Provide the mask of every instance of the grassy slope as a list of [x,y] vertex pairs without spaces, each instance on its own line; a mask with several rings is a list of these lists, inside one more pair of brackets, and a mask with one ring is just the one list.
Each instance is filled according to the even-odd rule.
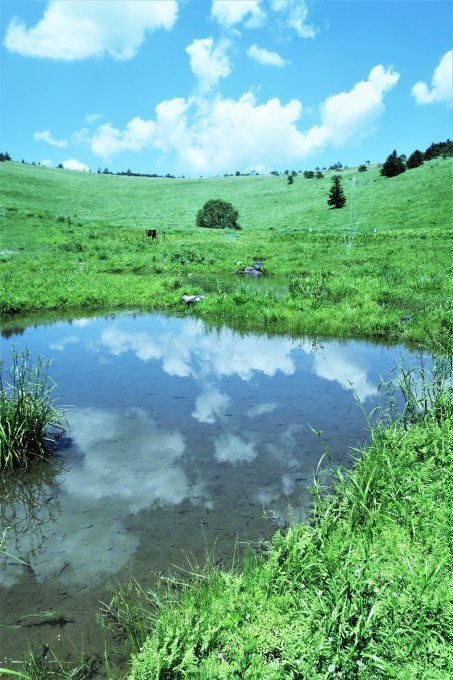
[[175,179],[141,178],[80,173],[16,163],[1,163],[0,168],[1,191],[0,199],[3,209],[12,207],[29,212],[47,212],[50,218],[70,215],[83,222],[107,221],[113,225],[137,228],[158,228],[166,231],[194,229],[197,210],[210,198],[220,198],[232,202],[239,212],[241,225],[247,231],[289,228],[314,228],[327,231],[349,229],[351,202],[360,230],[440,227],[445,228],[451,220],[453,158],[443,161],[439,159],[391,179],[381,178],[377,167],[371,167],[367,172],[359,173],[353,169],[340,172],[348,204],[345,210],[328,210],[326,202],[333,172],[326,172],[323,180],[296,177],[293,185],[288,187],[285,176],[257,176],[204,179]]
[[[326,200],[331,178],[307,180],[299,175],[289,187],[284,177],[265,176],[191,180],[134,178],[78,173],[14,163],[0,163],[1,200],[0,249],[13,252],[0,255],[0,310],[6,321],[9,314],[56,309],[115,307],[182,310],[181,294],[207,292],[187,279],[187,273],[231,274],[239,265],[266,258],[266,271],[292,279],[288,296],[243,286],[239,277],[221,280],[195,312],[214,323],[227,322],[233,326],[279,332],[385,338],[389,340],[447,343],[452,334],[451,189],[453,159],[437,160],[392,179],[381,178],[377,167],[364,172],[344,171],[342,175],[348,202],[343,210],[328,210]],[[223,232],[194,228],[195,214],[206,199],[214,197],[230,200],[239,210],[243,230],[237,239]],[[165,236],[152,243],[143,233],[146,226],[165,230]],[[409,322],[401,322],[401,316],[410,316]]]
[[338,470],[335,495],[322,498],[316,493],[313,525],[296,525],[283,534],[277,532],[266,558],[251,552],[242,571],[232,570],[225,572],[211,567],[191,576],[181,594],[171,588],[161,596],[144,597],[146,606],[133,604],[132,589],[117,601],[122,621],[135,643],[142,641],[141,650],[134,655],[131,680],[234,678],[260,679],[383,678],[442,680],[453,672],[449,642],[452,611],[451,585],[449,581],[453,535],[450,510],[453,438],[452,388],[441,396],[438,411],[408,429],[397,423],[373,429],[371,443],[361,454],[352,475]]

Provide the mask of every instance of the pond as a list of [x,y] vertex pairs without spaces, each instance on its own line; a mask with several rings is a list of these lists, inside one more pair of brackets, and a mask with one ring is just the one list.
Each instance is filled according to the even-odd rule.
[[203,561],[207,550],[221,564],[229,566],[248,540],[255,545],[270,539],[278,524],[306,518],[310,505],[310,488],[315,468],[326,446],[334,464],[350,465],[350,447],[366,440],[366,418],[356,402],[353,389],[368,413],[383,400],[377,385],[399,364],[403,354],[414,364],[420,359],[403,348],[359,342],[319,341],[236,333],[227,328],[211,331],[190,314],[180,318],[132,313],[49,323],[2,334],[2,356],[8,364],[8,348],[28,349],[33,357],[52,358],[49,373],[57,385],[58,403],[69,406],[70,429],[61,440],[55,465],[35,466],[30,474],[0,477],[2,530],[7,528],[7,551],[27,564],[4,556],[0,571],[0,628],[2,659],[21,660],[30,643],[54,649],[64,635],[80,648],[82,638],[103,655],[103,638],[95,619],[100,601],[109,602],[114,585],[134,577],[147,588],[153,586],[157,574],[171,574],[175,568]]

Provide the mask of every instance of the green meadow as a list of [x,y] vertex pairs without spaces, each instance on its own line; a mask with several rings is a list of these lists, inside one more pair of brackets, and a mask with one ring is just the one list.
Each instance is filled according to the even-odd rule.
[[[252,680],[362,678],[441,680],[451,676],[451,493],[453,436],[452,423],[452,258],[453,158],[439,158],[391,179],[380,177],[379,167],[370,166],[366,172],[346,168],[339,172],[347,201],[341,210],[328,209],[327,202],[333,171],[321,179],[306,179],[300,173],[290,186],[285,176],[246,176],[205,179],[148,178],[79,173],[12,162],[0,162],[0,309],[2,330],[18,328],[36,313],[62,315],[133,309],[197,315],[211,326],[226,324],[238,330],[322,337],[364,338],[418,345],[434,352],[434,370],[399,371],[400,380],[386,388],[404,393],[405,414],[386,414],[370,431],[370,445],[354,452],[353,470],[337,469],[332,487],[324,489],[315,475],[311,521],[279,529],[272,542],[248,546],[244,562],[222,571],[211,558],[204,567],[190,562],[153,592],[134,582],[120,585],[103,609],[103,625],[128,642],[131,659],[127,676],[131,680],[246,678]],[[0,670],[0,675],[33,679],[93,677],[93,664],[84,652],[73,664],[33,649],[15,671]],[[240,232],[196,228],[197,211],[212,197],[230,201],[239,212]],[[264,280],[247,282],[236,271],[259,260],[265,262]],[[106,649],[103,668],[108,678],[124,677],[114,667],[115,650]],[[196,306],[187,309],[181,297],[192,293],[205,296]],[[147,238],[146,229],[157,229],[157,239]]]
[[[226,322],[239,329],[330,336],[375,338],[422,344],[446,343],[451,336],[452,264],[452,158],[436,159],[391,179],[380,177],[379,168],[370,166],[365,173],[349,168],[340,173],[347,202],[343,210],[328,209],[327,200],[333,172],[326,172],[323,179],[306,179],[300,174],[290,186],[285,176],[240,176],[204,179],[149,178],[80,173],[12,162],[0,163],[0,310],[4,320],[38,311],[84,309],[165,309],[176,313],[184,310],[182,294],[206,295],[192,312],[215,324]],[[240,232],[200,229],[195,226],[196,213],[210,197],[230,201],[239,212]],[[264,261],[269,286],[248,286],[233,272],[258,260]],[[153,241],[146,236],[145,229],[156,229],[159,237]],[[286,286],[271,286],[273,278]]]

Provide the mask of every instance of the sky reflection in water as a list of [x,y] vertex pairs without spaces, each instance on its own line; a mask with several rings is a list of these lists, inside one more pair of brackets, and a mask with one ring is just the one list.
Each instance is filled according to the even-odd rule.
[[[228,329],[208,333],[197,319],[130,314],[107,318],[84,319],[27,329],[22,336],[8,339],[20,349],[27,347],[33,356],[54,357],[50,373],[57,384],[60,403],[74,405],[69,412],[71,442],[63,470],[57,473],[53,490],[47,481],[38,492],[58,500],[58,506],[26,500],[20,494],[2,508],[11,528],[8,538],[9,550],[31,564],[37,583],[53,582],[74,587],[87,583],[91,586],[120,571],[133,558],[137,563],[158,546],[172,545],[179,530],[189,543],[204,523],[212,541],[224,525],[240,532],[245,517],[252,517],[248,536],[255,539],[261,530],[264,506],[283,514],[290,500],[297,520],[306,510],[313,470],[323,449],[310,427],[323,431],[334,459],[341,461],[347,448],[365,436],[365,419],[358,408],[353,408],[352,386],[368,411],[375,405],[379,380],[398,364],[402,351],[358,342],[314,344],[310,341],[237,334]],[[10,587],[24,576],[26,567],[9,562],[0,572],[0,585]],[[32,511],[35,530],[23,530]],[[42,524],[42,535],[37,547],[37,526]],[[2,340],[3,355],[8,344]]]

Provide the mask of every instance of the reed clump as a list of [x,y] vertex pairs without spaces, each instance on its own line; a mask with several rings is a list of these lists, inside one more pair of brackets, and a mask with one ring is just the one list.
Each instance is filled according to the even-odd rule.
[[13,346],[12,353],[12,365],[8,372],[4,365],[4,360],[0,356],[0,469],[8,469],[27,468],[32,461],[46,458],[50,455],[58,437],[64,432],[66,421],[63,409],[56,407],[53,395],[54,385],[48,377],[49,362],[40,357],[33,363],[28,351],[19,352]]

